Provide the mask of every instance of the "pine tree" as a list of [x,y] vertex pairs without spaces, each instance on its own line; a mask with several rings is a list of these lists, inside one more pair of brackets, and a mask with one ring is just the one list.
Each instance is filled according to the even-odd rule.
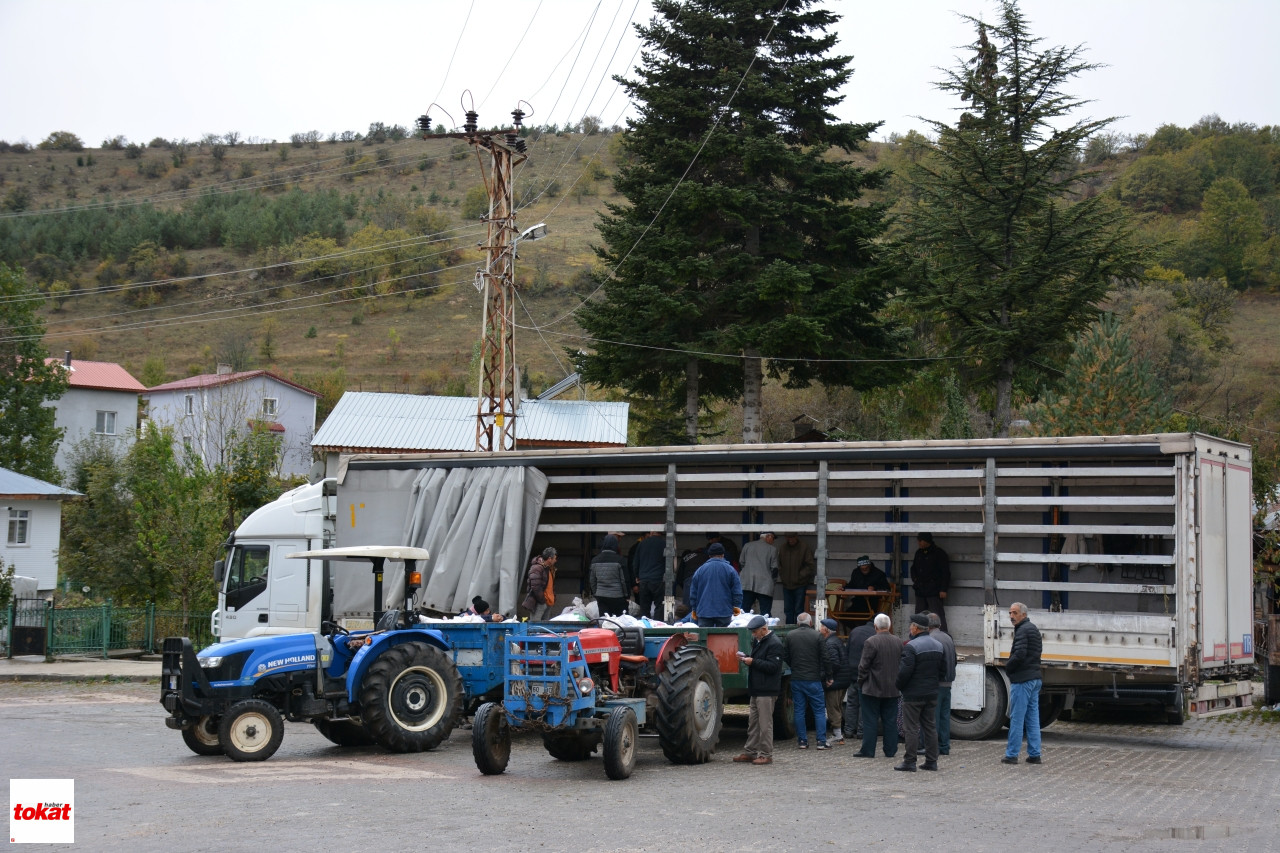
[[849,57],[828,55],[837,39],[830,29],[838,17],[813,7],[813,0],[710,0],[696,4],[656,0],[654,20],[639,29],[645,48],[634,80],[620,80],[638,107],[622,144],[627,157],[614,182],[629,204],[610,206],[597,227],[607,244],[598,253],[614,274],[601,282],[602,300],[590,302],[578,312],[578,322],[594,337],[594,352],[574,355],[586,379],[652,402],[667,425],[684,409],[686,441],[697,441],[701,408],[744,395],[744,441],[760,441],[760,384],[764,365],[794,388],[818,381],[867,389],[888,380],[892,373],[882,365],[856,365],[840,360],[892,356],[897,342],[877,315],[891,284],[870,243],[884,234],[884,211],[880,205],[853,204],[865,190],[883,185],[883,173],[856,168],[828,152],[856,150],[877,125],[837,123],[829,110],[839,101],[834,92],[850,77]]
[[55,426],[55,410],[45,404],[61,397],[67,386],[67,379],[61,367],[45,363],[48,354],[41,340],[45,329],[43,321],[36,312],[41,300],[36,291],[28,286],[21,272],[0,263],[0,466],[43,480],[56,482],[61,479],[53,461],[63,432]]
[[1057,390],[1045,394],[1029,412],[1033,433],[1047,436],[1141,434],[1168,430],[1171,410],[1166,392],[1147,363],[1135,355],[1130,338],[1114,315],[1105,314],[1080,339],[1067,363]]
[[971,61],[947,72],[939,88],[956,94],[969,108],[954,126],[930,120],[938,142],[906,174],[915,199],[904,217],[904,244],[914,267],[915,304],[940,322],[950,353],[962,356],[971,382],[993,392],[989,414],[994,435],[1007,435],[1015,381],[1032,388],[1043,375],[1044,364],[1088,325],[1114,279],[1135,274],[1141,259],[1122,211],[1102,196],[1076,197],[1090,175],[1076,171],[1079,154],[1087,139],[1103,130],[1112,119],[1073,121],[1069,118],[1083,103],[1062,91],[1071,78],[1096,66],[1081,61],[1082,48],[1039,48],[1015,2],[1004,0],[995,25],[969,18],[978,31]]

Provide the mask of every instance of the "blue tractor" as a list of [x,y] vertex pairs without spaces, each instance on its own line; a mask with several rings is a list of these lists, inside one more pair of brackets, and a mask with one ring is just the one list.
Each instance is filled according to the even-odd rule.
[[377,744],[392,752],[415,752],[432,749],[449,736],[464,702],[464,685],[443,633],[417,623],[409,603],[421,580],[417,565],[428,553],[418,548],[369,546],[293,554],[289,557],[372,562],[375,584],[375,602],[381,602],[383,569],[386,559],[404,561],[406,608],[375,613],[375,630],[351,633],[332,622],[325,622],[320,633],[253,637],[218,643],[196,653],[189,639],[175,636],[164,640],[160,703],[170,713],[165,725],[182,731],[185,744],[200,756],[224,754],[236,761],[262,761],[273,755],[282,742],[284,720],[312,722],[325,737],[341,746]]

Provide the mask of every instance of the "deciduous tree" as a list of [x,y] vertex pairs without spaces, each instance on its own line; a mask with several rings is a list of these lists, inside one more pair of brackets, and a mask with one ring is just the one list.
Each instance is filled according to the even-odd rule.
[[42,341],[45,326],[37,311],[43,297],[28,285],[20,271],[0,262],[0,466],[46,481],[60,481],[60,476],[53,462],[63,430],[55,426],[55,409],[46,405],[61,397],[67,388],[67,376],[58,364],[46,364],[47,351]]

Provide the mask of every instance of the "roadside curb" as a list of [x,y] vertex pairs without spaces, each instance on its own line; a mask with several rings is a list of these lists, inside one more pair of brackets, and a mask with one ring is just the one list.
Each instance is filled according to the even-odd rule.
[[96,683],[125,682],[136,683],[159,682],[160,674],[152,675],[77,674],[21,673],[2,673],[0,677],[0,683],[11,682],[92,682]]

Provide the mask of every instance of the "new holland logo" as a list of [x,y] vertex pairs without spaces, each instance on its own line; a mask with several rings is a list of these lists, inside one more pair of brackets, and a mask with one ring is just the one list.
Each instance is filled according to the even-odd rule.
[[10,831],[11,843],[74,843],[74,779],[10,779]]

